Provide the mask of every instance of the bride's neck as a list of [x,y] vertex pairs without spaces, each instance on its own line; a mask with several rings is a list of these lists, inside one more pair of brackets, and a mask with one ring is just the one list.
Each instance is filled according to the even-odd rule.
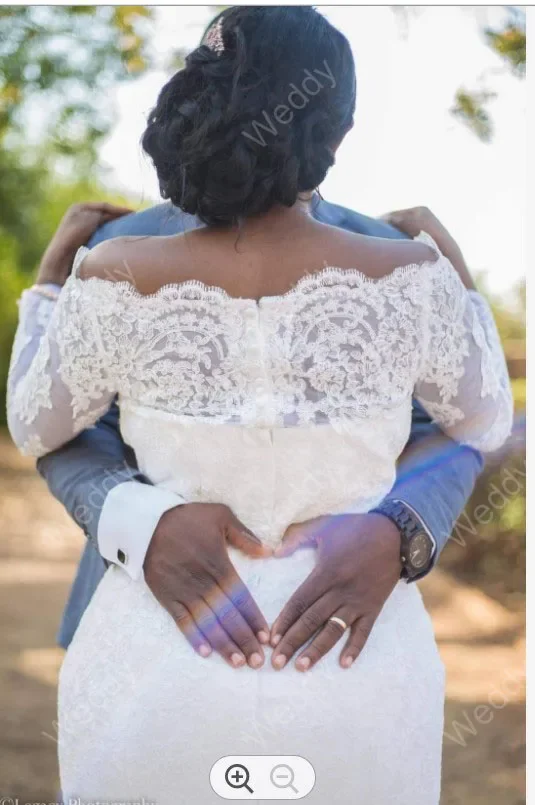
[[313,194],[309,193],[301,195],[292,207],[288,207],[278,204],[271,208],[268,212],[246,218],[238,225],[232,227],[233,231],[248,235],[253,235],[258,232],[266,233],[271,230],[278,230],[283,231],[292,229],[310,221],[312,217],[311,209]]

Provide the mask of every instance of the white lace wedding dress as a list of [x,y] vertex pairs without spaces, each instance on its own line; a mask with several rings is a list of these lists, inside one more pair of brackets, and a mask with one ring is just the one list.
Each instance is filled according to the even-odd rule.
[[[512,404],[504,359],[490,310],[480,295],[465,290],[450,263],[438,253],[435,262],[400,268],[373,282],[358,271],[329,268],[301,280],[292,292],[259,300],[231,297],[222,290],[191,281],[166,286],[152,296],[141,296],[129,283],[70,277],[56,305],[29,291],[23,297],[9,385],[9,425],[23,451],[37,456],[52,450],[97,421],[118,393],[123,439],[134,448],[140,467],[153,483],[181,494],[188,501],[223,501],[264,541],[275,546],[289,524],[328,513],[365,512],[380,502],[393,484],[397,459],[409,436],[413,393],[450,436],[485,451],[499,447],[511,430]],[[341,670],[336,649],[307,675],[289,668],[275,673],[268,660],[262,670],[232,669],[216,655],[206,660],[196,655],[142,581],[135,581],[114,566],[105,575],[67,653],[59,688],[59,751],[64,799],[132,801],[144,797],[161,805],[215,805],[219,800],[209,785],[209,769],[220,756],[245,754],[302,755],[315,766],[317,783],[307,800],[312,805],[434,805],[439,800],[444,674],[429,619],[416,586],[399,583],[386,604],[362,654],[351,670]],[[232,560],[270,623],[314,565],[314,550],[306,549],[289,558],[254,561],[232,551]]]

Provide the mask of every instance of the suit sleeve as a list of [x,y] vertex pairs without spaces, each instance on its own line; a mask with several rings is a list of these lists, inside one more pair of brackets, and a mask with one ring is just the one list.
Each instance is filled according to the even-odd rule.
[[456,521],[461,514],[474,488],[477,478],[483,467],[483,459],[478,451],[466,445],[462,445],[445,435],[438,425],[434,422],[418,402],[414,400],[410,439],[398,464],[396,483],[386,500],[401,500],[415,512],[435,542],[435,550],[428,571],[435,565],[453,530]]

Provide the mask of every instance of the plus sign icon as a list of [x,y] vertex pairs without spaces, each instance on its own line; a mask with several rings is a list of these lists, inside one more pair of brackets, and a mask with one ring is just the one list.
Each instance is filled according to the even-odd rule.
[[247,768],[240,764],[233,764],[226,769],[225,776],[225,781],[232,789],[247,789],[252,794],[254,793],[252,788],[249,786],[250,774]]
[[244,800],[250,801],[295,800],[304,798],[313,790],[316,780],[315,770],[309,761],[300,756],[230,755],[221,758],[214,763],[210,771],[210,784],[214,792],[223,799],[235,801]]

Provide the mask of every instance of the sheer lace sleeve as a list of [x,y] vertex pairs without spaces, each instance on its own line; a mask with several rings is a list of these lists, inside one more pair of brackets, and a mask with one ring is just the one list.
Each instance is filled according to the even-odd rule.
[[19,304],[19,322],[12,354],[8,383],[7,408],[9,428],[14,441],[25,455],[42,456],[69,441],[78,433],[96,422],[109,407],[116,391],[101,338],[96,304],[92,304],[90,290],[86,283],[75,277],[78,267],[87,250],[82,247],[76,256],[73,270],[56,303],[31,290],[24,292]]
[[[449,260],[441,255],[430,275],[429,302],[423,367],[415,391],[417,399],[448,435],[483,452],[495,451],[504,443],[511,431],[513,415],[513,401],[505,359],[492,313],[486,300],[476,291],[467,291]],[[419,237],[438,251],[430,237],[423,235]]]

